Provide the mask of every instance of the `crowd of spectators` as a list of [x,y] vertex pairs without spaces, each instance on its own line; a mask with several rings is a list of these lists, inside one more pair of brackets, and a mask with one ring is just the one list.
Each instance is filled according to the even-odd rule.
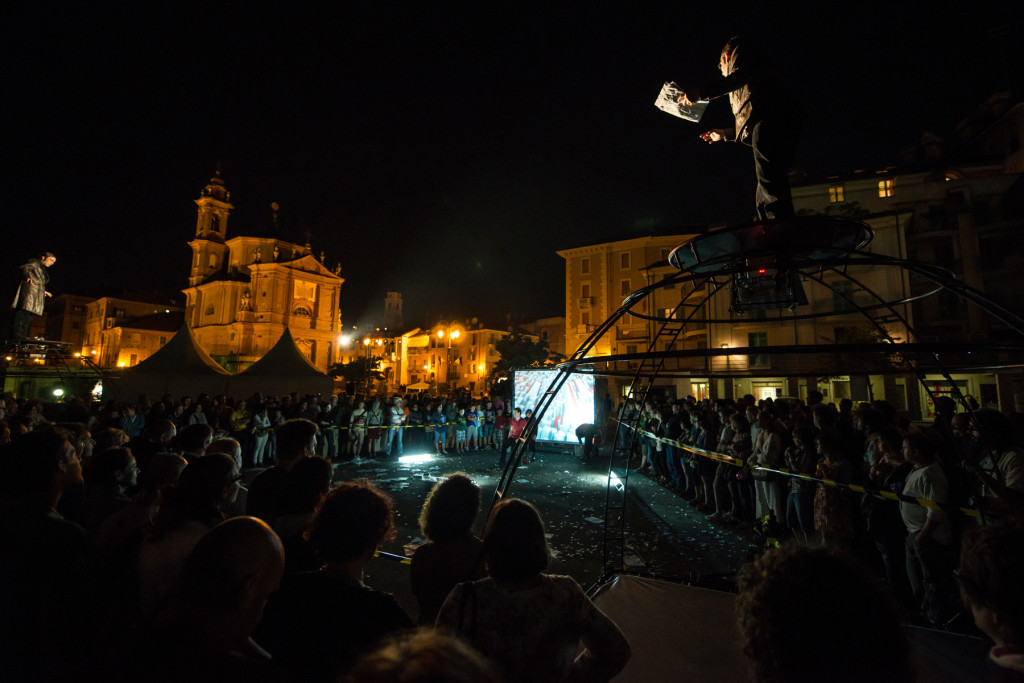
[[316,453],[333,462],[402,455],[405,449],[430,450],[440,454],[500,450],[505,437],[517,427],[511,411],[501,396],[478,398],[459,391],[450,395],[433,396],[426,393],[385,396],[314,395],[254,396],[236,399],[224,395],[162,396],[158,401],[142,394],[136,401],[110,400],[101,406],[90,406],[80,398],[66,404],[44,406],[46,410],[60,409],[46,418],[43,403],[8,397],[0,401],[0,419],[4,432],[23,433],[46,421],[85,424],[101,451],[109,445],[122,445],[130,441],[136,457],[157,451],[173,439],[178,452],[198,454],[214,436],[232,438],[239,443],[244,467],[268,467],[277,461],[277,429],[284,421],[302,417],[318,425]]
[[[105,406],[94,412],[71,404],[56,423],[37,405],[5,399],[0,420],[0,667],[6,680],[104,679],[109,680],[394,680],[398,669],[416,667],[424,681],[439,670],[481,681],[609,680],[625,666],[632,649],[622,634],[570,577],[547,574],[550,558],[543,522],[529,502],[507,498],[494,507],[481,539],[471,531],[480,511],[480,490],[464,473],[451,474],[436,484],[424,502],[419,525],[428,542],[414,553],[409,578],[420,609],[412,616],[390,595],[363,583],[363,568],[395,530],[391,497],[365,480],[336,482],[329,458],[358,457],[324,435],[341,422],[330,416],[360,404],[342,397],[265,399],[257,395],[236,403],[217,398]],[[652,402],[642,407],[642,432],[620,431],[637,446],[637,464],[722,524],[753,524],[758,517],[786,521],[803,551],[817,546],[855,556],[924,619],[942,620],[961,595],[979,627],[994,638],[993,660],[1006,667],[1020,666],[1019,583],[1019,531],[994,538],[985,522],[1016,509],[1021,484],[1015,420],[986,410],[967,420],[943,403],[933,425],[912,430],[883,402],[859,407],[743,399],[735,402],[680,401],[663,411]],[[788,666],[772,637],[793,632],[783,623],[796,614],[757,596],[776,595],[775,587],[759,592],[758,583],[784,575],[791,584],[802,576],[771,551],[741,578],[741,631],[751,634],[746,651],[755,666]],[[844,488],[757,474],[756,464],[935,500],[943,508],[880,500]],[[389,401],[396,426],[407,426],[420,397]],[[810,583],[834,557],[796,553]],[[983,499],[983,517],[961,517],[948,506],[969,496]],[[260,461],[252,408],[273,415]],[[837,567],[819,590],[861,580]],[[896,643],[877,659],[903,667],[903,647]],[[496,429],[477,430],[475,448],[492,447]],[[686,450],[679,443],[730,456],[717,461]],[[502,407],[460,408],[484,420]],[[245,489],[243,465],[265,465]],[[960,536],[969,548],[954,579]],[[398,449],[400,440],[379,436],[380,448]],[[1017,551],[1004,551],[1008,539],[1018,539]]]
[[[934,421],[912,426],[886,401],[825,403],[816,391],[807,400],[781,399],[696,400],[691,397],[666,403],[625,401],[620,407],[616,434],[620,448],[632,448],[635,467],[686,500],[714,523],[736,528],[755,528],[774,543],[789,538],[805,545],[833,546],[857,555],[888,586],[914,618],[935,624],[944,623],[959,613],[954,575],[961,536],[972,528],[1022,512],[1024,498],[1024,415],[1007,415],[991,409],[957,412],[957,404],[948,396],[937,397]],[[888,492],[936,503],[925,506],[908,500],[886,500],[870,492]],[[867,488],[867,494],[848,486]]]
[[[437,620],[452,590],[503,574],[498,558],[518,555],[517,540],[486,532],[481,540],[471,530],[480,510],[480,489],[462,472],[446,476],[427,496],[419,522],[429,542],[414,554],[409,580],[420,610],[413,618],[391,595],[364,584],[364,567],[385,540],[394,537],[394,507],[389,495],[365,480],[336,481],[323,428],[342,423],[324,420],[350,403],[343,398],[264,400],[258,396],[236,402],[205,398],[123,406],[111,403],[92,413],[65,412],[63,422],[49,422],[40,406],[8,400],[0,417],[4,437],[0,450],[0,605],[0,666],[5,680],[304,681],[369,680],[401,665],[394,653],[405,653],[426,679],[521,681],[542,670],[544,680],[607,680],[624,667],[630,648],[617,628],[595,608],[572,578],[543,574],[549,555],[539,516],[535,519],[530,581],[555,585],[572,595],[576,612],[589,605],[589,621],[602,624],[600,633],[562,613],[536,618],[559,636],[556,667],[544,656],[524,665],[512,644],[485,647]],[[273,448],[261,458],[250,409],[293,415],[272,425]],[[488,402],[473,402],[462,417],[487,423]],[[477,428],[468,447],[485,448],[494,432]],[[493,584],[516,594],[532,595],[533,586],[501,583]],[[244,488],[243,465],[271,465],[257,468],[248,489]],[[396,427],[405,401],[393,400]],[[480,631],[510,627],[491,620]],[[130,437],[126,416],[135,428]]]

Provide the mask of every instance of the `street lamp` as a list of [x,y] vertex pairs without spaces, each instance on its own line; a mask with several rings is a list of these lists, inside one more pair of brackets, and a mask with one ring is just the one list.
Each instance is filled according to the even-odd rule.
[[462,328],[456,323],[452,322],[440,321],[436,327],[436,335],[439,341],[444,341],[446,350],[446,375],[445,379],[450,389],[454,375],[451,367],[452,359],[452,343],[458,344],[458,340],[462,335]]
[[363,338],[364,354],[364,371],[366,375],[366,386],[365,393],[369,395],[372,382],[370,371],[371,350],[373,346],[383,346],[384,340],[380,338],[373,338],[368,336]]

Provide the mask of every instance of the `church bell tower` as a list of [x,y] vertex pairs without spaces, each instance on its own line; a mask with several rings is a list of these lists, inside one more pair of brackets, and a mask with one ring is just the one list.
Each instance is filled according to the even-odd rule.
[[228,249],[225,244],[229,214],[234,207],[229,201],[230,195],[218,169],[195,202],[198,208],[195,238],[189,244],[193,251],[193,255],[189,286],[194,287],[224,269]]

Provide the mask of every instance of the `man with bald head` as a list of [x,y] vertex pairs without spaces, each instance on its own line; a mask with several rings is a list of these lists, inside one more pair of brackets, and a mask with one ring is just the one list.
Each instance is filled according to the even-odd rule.
[[186,560],[177,583],[165,607],[156,618],[148,642],[130,656],[128,676],[141,675],[136,680],[165,681],[198,680],[236,681],[281,680],[280,672],[270,661],[269,655],[251,640],[250,636],[261,619],[267,599],[278,587],[284,568],[284,549],[279,537],[267,524],[253,517],[238,517],[222,522],[199,541]]

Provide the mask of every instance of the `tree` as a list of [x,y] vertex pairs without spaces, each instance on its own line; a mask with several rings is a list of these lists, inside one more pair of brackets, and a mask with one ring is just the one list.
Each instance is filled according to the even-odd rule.
[[341,377],[347,382],[358,384],[368,383],[370,381],[380,381],[384,379],[384,373],[379,368],[381,360],[378,356],[373,358],[358,358],[348,363],[339,363],[332,366],[328,372],[335,377]]
[[541,367],[551,365],[561,359],[561,355],[550,352],[546,341],[542,340],[535,341],[527,335],[517,332],[512,332],[501,337],[495,344],[495,349],[500,357],[495,366],[492,374],[496,376],[504,376],[512,367]]

